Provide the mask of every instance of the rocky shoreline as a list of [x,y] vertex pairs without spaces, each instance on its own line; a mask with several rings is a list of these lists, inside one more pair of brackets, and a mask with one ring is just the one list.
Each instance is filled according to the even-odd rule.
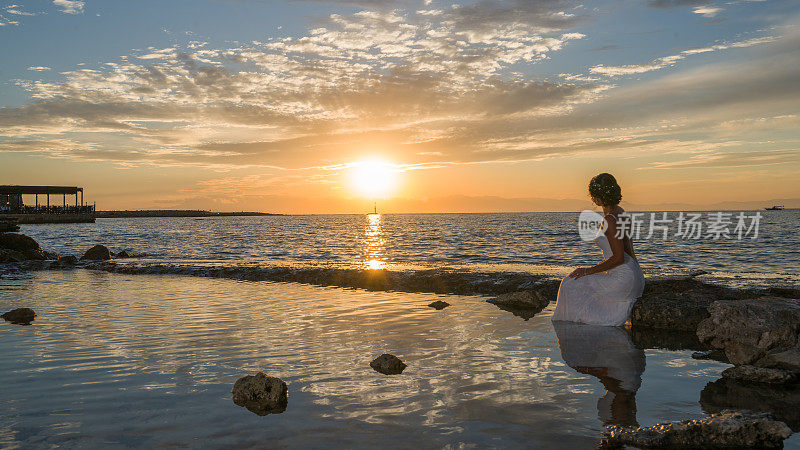
[[[718,413],[730,409],[769,413],[773,416],[730,415],[700,423],[667,424],[642,430],[609,429],[609,442],[661,445],[678,442],[713,442],[719,429],[716,422],[733,420],[742,430],[750,430],[767,420],[776,432],[763,438],[772,445],[782,441],[786,430],[775,424],[785,422],[792,431],[800,431],[800,329],[800,289],[796,287],[773,287],[761,289],[734,289],[701,282],[699,273],[680,277],[647,279],[644,293],[634,306],[631,314],[630,335],[636,347],[697,351],[691,356],[700,359],[713,359],[732,364],[717,381],[708,384],[700,396],[700,403],[706,413]],[[555,300],[560,280],[523,273],[480,273],[450,270],[432,270],[400,271],[307,267],[260,267],[246,266],[218,267],[157,263],[120,263],[114,259],[136,256],[127,252],[112,253],[104,245],[95,245],[80,258],[47,253],[32,238],[16,233],[0,233],[0,270],[66,270],[77,267],[126,274],[168,274],[257,281],[294,282],[317,285],[376,290],[491,296],[487,301],[526,320],[539,313]],[[679,436],[682,429],[695,437]],[[450,305],[431,305],[438,310]],[[708,436],[696,435],[710,429]]]

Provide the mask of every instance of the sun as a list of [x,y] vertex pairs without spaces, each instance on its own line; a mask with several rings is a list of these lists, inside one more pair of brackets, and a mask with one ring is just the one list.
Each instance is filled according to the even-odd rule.
[[371,199],[384,198],[390,194],[395,189],[397,181],[398,169],[396,165],[386,162],[378,160],[370,160],[350,163],[350,177],[353,188],[359,194]]

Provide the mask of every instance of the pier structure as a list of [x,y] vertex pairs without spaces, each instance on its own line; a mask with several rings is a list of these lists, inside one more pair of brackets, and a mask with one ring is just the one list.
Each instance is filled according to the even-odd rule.
[[[95,206],[85,204],[82,187],[60,186],[34,186],[0,185],[0,218],[8,220],[15,220],[21,224],[46,223],[74,223],[95,222]],[[33,196],[33,204],[26,204],[24,196]]]

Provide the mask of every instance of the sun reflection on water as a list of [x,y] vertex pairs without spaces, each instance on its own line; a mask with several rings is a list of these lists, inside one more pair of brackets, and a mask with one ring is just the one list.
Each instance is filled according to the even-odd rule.
[[367,221],[364,236],[364,267],[371,270],[385,269],[387,265],[385,258],[385,242],[381,227],[381,220],[382,218],[380,214],[367,214]]

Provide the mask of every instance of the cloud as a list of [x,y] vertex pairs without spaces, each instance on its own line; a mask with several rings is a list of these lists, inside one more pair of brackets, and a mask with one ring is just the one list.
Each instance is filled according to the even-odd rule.
[[28,67],[27,70],[32,71],[40,71],[38,72],[46,71],[50,71],[51,69],[50,67],[42,66],[30,66],[32,67]]
[[730,43],[717,44],[709,46],[688,49],[676,54],[655,59],[648,63],[616,66],[597,65],[589,69],[590,73],[608,76],[610,77],[627,75],[640,74],[669,67],[691,55],[714,52],[734,48],[741,48],[750,47],[775,41],[778,38],[774,36],[766,36]]
[[668,162],[656,162],[647,167],[651,169],[680,169],[697,168],[701,169],[716,168],[753,167],[800,163],[800,147],[786,150],[764,150],[744,152],[714,152],[692,156],[688,159]]
[[698,6],[693,9],[693,13],[701,15],[704,17],[712,18],[716,16],[719,12],[723,11],[723,8],[711,6]]
[[679,151],[691,155],[741,151],[758,141],[743,139],[748,131],[766,133],[787,122],[757,122],[756,118],[795,114],[800,95],[800,37],[790,34],[694,48],[650,62],[654,70],[696,54],[760,45],[759,52],[746,61],[705,65],[615,87],[604,81],[612,74],[599,72],[591,76],[564,74],[560,81],[536,80],[517,71],[542,63],[582,35],[569,28],[551,28],[580,20],[559,15],[565,5],[553,2],[549,13],[534,4],[518,19],[487,28],[479,18],[508,17],[507,6],[485,1],[471,10],[445,9],[437,13],[376,10],[327,17],[304,35],[224,48],[193,44],[147,49],[98,67],[72,70],[56,81],[31,80],[19,82],[35,99],[22,107],[0,108],[0,143],[28,142],[17,150],[83,160],[110,161],[126,165],[197,166],[219,170],[248,169],[326,176],[367,153],[377,153],[408,168],[432,168],[467,164],[510,163],[573,155],[658,155]]
[[694,6],[700,6],[708,4],[708,0],[648,0],[647,4],[652,7],[663,9],[679,7]]
[[76,15],[78,14],[82,14],[84,9],[85,3],[84,1],[76,0],[53,0],[53,4],[61,9],[63,13]]
[[20,10],[21,6],[21,5],[14,4],[6,6],[6,7],[2,8],[4,9],[6,13],[15,15],[26,16],[33,16],[37,14],[33,13]]

